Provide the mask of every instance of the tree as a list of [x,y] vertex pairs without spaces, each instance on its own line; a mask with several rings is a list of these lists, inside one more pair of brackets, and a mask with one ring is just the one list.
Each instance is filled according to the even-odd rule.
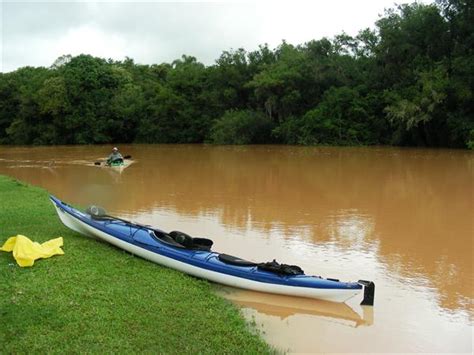
[[377,142],[377,132],[371,131],[371,126],[373,117],[366,99],[360,96],[357,90],[346,87],[332,88],[325,93],[322,102],[315,108],[309,111],[299,120],[297,125],[288,126],[284,126],[275,131],[275,134],[286,134],[285,140],[299,144],[309,145],[318,144],[345,145],[373,144]]
[[215,122],[211,129],[210,136],[210,141],[215,144],[253,144],[268,143],[269,141],[273,124],[268,117],[259,112],[248,110],[229,110],[222,117]]
[[274,122],[281,122],[291,115],[301,110],[302,98],[300,89],[304,84],[305,80],[304,69],[304,55],[302,51],[284,42],[277,48],[275,55],[276,61],[272,64],[267,66],[259,73],[254,76],[252,80],[246,84],[247,87],[253,89],[258,108],[264,110],[267,116]]

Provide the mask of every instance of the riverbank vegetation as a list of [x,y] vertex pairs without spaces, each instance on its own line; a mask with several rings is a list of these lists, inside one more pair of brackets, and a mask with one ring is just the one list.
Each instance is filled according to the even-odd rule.
[[182,354],[207,353],[268,353],[273,351],[246,324],[236,308],[228,302],[214,294],[210,283],[174,271],[133,256],[106,244],[81,236],[62,225],[49,201],[47,192],[0,175],[0,246],[12,235],[22,234],[37,242],[42,242],[60,236],[64,238],[64,255],[36,261],[32,268],[19,268],[11,253],[0,252],[0,341],[2,353],[176,353]]
[[472,89],[474,85],[474,22],[472,2],[465,0],[438,0],[433,4],[412,3],[388,10],[375,24],[375,28],[361,30],[355,38],[343,33],[331,39],[321,38],[297,46],[284,41],[274,50],[263,44],[255,51],[240,49],[223,52],[214,65],[206,66],[193,57],[185,55],[171,63],[148,65],[137,64],[130,58],[120,61],[102,59],[86,55],[60,57],[50,68],[25,67],[10,73],[0,74],[0,144],[81,144],[108,143],[187,143],[250,144],[254,143],[356,145],[399,145],[464,148],[474,148],[474,121]]

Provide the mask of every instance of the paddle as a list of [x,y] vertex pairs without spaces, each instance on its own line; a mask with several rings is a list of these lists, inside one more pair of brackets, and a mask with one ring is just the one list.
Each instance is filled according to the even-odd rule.
[[[124,159],[131,159],[132,157],[131,155],[127,155],[122,158]],[[96,165],[100,166],[102,163],[103,162],[97,161],[93,163],[95,164],[93,165]]]

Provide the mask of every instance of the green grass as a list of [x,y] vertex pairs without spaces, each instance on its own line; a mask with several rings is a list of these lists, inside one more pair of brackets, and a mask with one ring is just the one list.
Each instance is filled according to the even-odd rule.
[[213,293],[212,284],[138,258],[111,246],[82,236],[64,227],[57,217],[46,191],[0,175],[0,246],[11,236],[22,234],[34,241],[41,242],[60,236],[64,238],[65,255],[37,260],[32,268],[19,268],[11,253],[0,252],[0,353],[158,353],[269,353],[273,351],[244,320],[236,307]]

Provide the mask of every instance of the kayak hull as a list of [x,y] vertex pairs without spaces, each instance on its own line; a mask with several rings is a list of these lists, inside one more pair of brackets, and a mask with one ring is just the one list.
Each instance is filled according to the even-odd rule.
[[[208,251],[182,250],[165,244],[153,237],[153,229],[148,229],[141,227],[133,227],[124,223],[118,223],[98,221],[51,196],[51,200],[62,223],[71,229],[81,234],[104,241],[138,256],[160,265],[174,269],[193,276],[228,286],[257,291],[284,295],[319,299],[337,302],[344,302],[361,292],[363,287],[356,282],[346,283],[306,275],[288,276],[276,275],[270,272],[261,271],[254,267],[243,267],[225,264],[218,259],[219,253]],[[134,229],[132,237],[126,235],[125,231]]]
[[106,164],[102,165],[102,167],[110,170],[113,171],[121,173],[122,172],[127,168],[135,162],[132,160],[126,159],[120,164],[116,164],[108,165]]

